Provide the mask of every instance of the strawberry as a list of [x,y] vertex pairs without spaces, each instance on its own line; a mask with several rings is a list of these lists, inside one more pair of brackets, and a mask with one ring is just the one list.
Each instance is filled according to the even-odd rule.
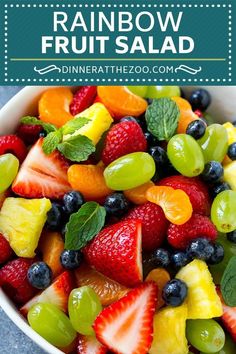
[[208,217],[196,213],[184,224],[180,225],[170,224],[167,232],[169,244],[175,248],[180,249],[185,249],[193,239],[201,237],[206,238],[211,241],[215,241],[217,237],[217,231],[215,227]]
[[13,301],[19,304],[23,303],[29,300],[34,295],[36,290],[30,285],[27,278],[27,274],[29,267],[33,264],[35,260],[33,259],[18,258],[18,259],[8,262],[4,267],[0,269],[0,285],[3,289]]
[[42,149],[43,138],[40,138],[37,142],[31,149],[27,157],[22,165],[18,174],[12,186],[13,192],[23,197],[32,198],[37,198],[46,197],[54,199],[62,198],[65,193],[71,190],[71,188],[68,182],[67,177],[68,163],[58,151],[55,151],[49,155],[45,155]]
[[223,314],[221,318],[222,321],[225,327],[232,337],[235,343],[236,341],[236,307],[231,307],[226,305],[224,301],[221,293],[219,287],[217,287],[217,292],[221,300],[221,301],[223,308]]
[[20,163],[24,160],[28,152],[26,147],[24,143],[18,136],[14,135],[6,135],[4,136],[0,136],[0,155],[6,154],[7,153],[11,153],[17,157],[19,159]]
[[93,327],[95,331],[97,339],[113,352],[121,354],[146,354],[149,350],[152,342],[153,328],[153,319],[155,310],[157,295],[157,288],[154,282],[146,282],[131,291],[125,296],[116,302],[107,307],[99,314],[94,323]]
[[73,288],[73,286],[72,275],[67,271],[65,271],[55,279],[55,281],[46,289],[39,294],[37,295],[24,305],[20,310],[23,315],[26,316],[30,308],[35,304],[39,302],[46,302],[51,303],[55,305],[62,310],[62,311],[67,312],[68,306],[68,298],[70,293]]
[[169,223],[165,217],[164,213],[160,206],[150,202],[146,202],[148,203],[143,204],[132,209],[128,214],[125,219],[139,219],[142,223],[142,246],[144,250],[149,251],[153,250],[156,248],[160,247],[164,240],[167,230]]
[[161,180],[157,185],[165,186],[169,186],[175,189],[180,189],[184,191],[189,197],[194,211],[199,214],[208,215],[210,214],[210,199],[207,187],[198,177],[192,178],[187,177],[180,175],[175,176],[167,177]]
[[144,135],[140,126],[136,122],[130,121],[124,121],[114,125],[109,131],[105,139],[104,148],[102,152],[102,160],[106,166],[113,161],[124,155],[135,152],[146,151],[147,147],[147,143]]
[[128,287],[132,287],[138,284],[142,281],[141,243],[141,222],[137,220],[126,220],[112,225],[105,228],[84,248],[84,254],[87,261],[92,266],[98,271],[108,277]]
[[78,114],[88,108],[93,102],[95,98],[97,93],[97,89],[96,86],[83,86],[75,93],[72,101],[70,105],[70,111],[73,116],[77,115]]
[[100,343],[98,341],[96,338],[97,337],[89,336],[79,335],[77,339],[77,353],[80,354],[105,354],[107,353],[107,349]]
[[1,233],[0,235],[0,264],[2,264],[9,260],[10,257],[12,256],[13,252],[11,248],[9,243]]
[[39,137],[39,135],[43,130],[42,126],[38,125],[22,124],[21,123],[17,130],[17,136],[18,136],[23,140],[25,144],[30,145],[34,144],[38,139]]

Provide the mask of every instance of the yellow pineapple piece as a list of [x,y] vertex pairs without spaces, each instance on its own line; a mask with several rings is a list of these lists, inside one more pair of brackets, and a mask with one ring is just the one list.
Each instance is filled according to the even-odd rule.
[[176,307],[167,307],[159,311],[154,317],[154,332],[152,345],[150,351],[149,349],[149,354],[188,354],[189,350],[185,333],[186,328],[187,310],[187,305],[186,304]]
[[186,299],[186,303],[188,307],[188,319],[208,319],[216,317],[219,317],[223,314],[221,302],[219,296],[218,296],[213,282],[212,277],[205,262],[200,260],[194,260],[188,264],[184,267],[177,273],[176,278],[180,279],[186,283],[188,287],[188,294]]
[[234,161],[224,166],[224,175],[223,177],[224,181],[228,183],[232,189],[232,190],[236,190],[236,177],[235,179],[236,173],[236,161]]
[[229,145],[235,142],[236,142],[236,129],[233,125],[232,123],[228,122],[224,123],[223,125],[225,128],[227,132],[228,136],[228,143]]
[[83,135],[88,137],[96,145],[99,141],[101,138],[103,133],[108,130],[113,121],[113,120],[110,114],[106,108],[102,103],[95,103],[87,109],[75,116],[75,118],[82,117],[86,118],[90,120],[88,123],[71,135],[68,135],[64,136],[63,140],[66,140],[72,136]]
[[5,199],[0,214],[0,231],[9,242],[12,249],[13,249],[17,256],[22,257],[30,258],[34,257],[35,253],[42,230],[47,218],[47,213],[51,208],[51,204],[50,200],[45,198],[39,199],[32,199],[14,198],[10,197]]

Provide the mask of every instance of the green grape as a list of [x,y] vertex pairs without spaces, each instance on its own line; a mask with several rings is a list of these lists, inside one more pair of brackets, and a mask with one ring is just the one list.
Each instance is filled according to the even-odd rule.
[[10,186],[14,180],[18,172],[19,166],[19,160],[13,155],[14,154],[8,153],[1,156],[0,157],[0,193],[1,193],[7,190]]
[[[235,344],[229,335],[226,335],[225,338],[225,343],[223,347],[220,351],[218,351],[215,353],[213,354],[235,354],[236,350],[236,346]],[[202,352],[199,354],[206,354],[208,353],[204,353]]]
[[147,89],[146,98],[151,98],[151,99],[167,97],[171,98],[172,97],[181,95],[180,88],[177,86],[148,86]]
[[212,221],[215,225],[218,231],[221,232],[226,233],[234,231],[236,228],[236,219],[235,215],[236,207],[236,191],[229,190],[225,190],[217,195],[212,204],[211,211],[211,219]]
[[213,124],[206,128],[206,131],[203,137],[197,140],[198,143],[201,147],[203,152],[204,158],[206,163],[213,160],[215,161],[222,162],[227,152],[228,146],[228,137],[226,129],[221,125],[219,124]]
[[225,341],[225,335],[224,331],[220,325],[214,320],[210,319],[201,319],[197,320],[187,320],[186,335],[188,340],[192,346],[201,351],[208,353],[214,353],[222,349],[224,345]]
[[104,174],[105,180],[108,187],[114,190],[125,190],[133,188],[143,184],[147,182],[154,176],[155,172],[155,163],[152,157],[148,153],[140,152],[135,152],[137,153],[132,153],[119,158],[106,167]]
[[138,96],[142,97],[146,97],[148,87],[146,86],[127,86],[128,89],[133,93]]
[[169,159],[174,167],[179,172],[183,175],[189,177],[193,177],[199,175],[203,171],[204,167],[204,158],[201,149],[195,140],[190,135],[184,134],[177,134],[171,138],[168,144],[167,148],[167,152]]
[[92,327],[93,322],[101,311],[102,307],[100,300],[98,296],[92,288],[88,286],[85,286],[75,289],[70,293],[68,307],[70,320],[74,329],[79,333],[85,335],[94,335],[94,331]]
[[221,244],[223,246],[224,250],[224,257],[222,261],[218,264],[210,266],[210,271],[213,277],[215,284],[220,284],[221,280],[221,279],[226,268],[228,263],[232,256],[236,256],[236,244],[233,243],[229,241],[228,240],[225,234],[219,234],[217,240],[217,242]]
[[31,327],[40,335],[50,343],[55,346],[63,348],[71,344],[76,336],[76,332],[73,328],[68,317],[59,309],[55,305],[47,303],[38,303],[32,306],[28,314],[28,321]]

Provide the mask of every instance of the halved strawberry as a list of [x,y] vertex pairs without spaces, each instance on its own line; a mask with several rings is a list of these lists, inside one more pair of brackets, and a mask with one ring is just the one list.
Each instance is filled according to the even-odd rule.
[[20,312],[25,316],[27,316],[27,314],[31,307],[35,304],[39,302],[44,302],[51,303],[57,306],[62,310],[62,311],[67,312],[68,306],[68,298],[70,293],[73,288],[73,282],[71,273],[67,271],[66,271],[59,276],[58,276],[52,284],[46,289],[34,297],[22,307],[21,306]]
[[61,198],[67,192],[71,190],[70,186],[67,179],[67,172],[69,165],[62,155],[57,151],[55,151],[49,155],[44,154],[43,149],[42,151],[43,138],[40,138],[37,142],[31,149],[22,165],[18,174],[12,186],[13,192],[23,197],[32,198],[37,198],[46,197],[54,199]]
[[93,326],[98,340],[115,353],[124,354],[146,354],[149,350],[152,342],[153,330],[153,319],[155,310],[157,295],[157,287],[154,282],[147,282],[136,288],[130,291],[127,295],[103,310],[96,319]]
[[128,287],[132,287],[138,285],[142,280],[141,242],[141,222],[138,220],[129,219],[107,227],[100,232],[84,249],[84,254],[88,263],[98,271],[108,277]]
[[98,341],[96,338],[96,337],[91,336],[87,336],[79,335],[77,341],[77,353],[80,354],[105,354],[107,351],[106,347],[105,347],[100,343]]
[[226,305],[224,301],[221,293],[219,288],[217,288],[217,292],[221,300],[223,309],[223,314],[221,318],[222,321],[225,327],[230,334],[235,343],[236,341],[236,307],[231,307]]

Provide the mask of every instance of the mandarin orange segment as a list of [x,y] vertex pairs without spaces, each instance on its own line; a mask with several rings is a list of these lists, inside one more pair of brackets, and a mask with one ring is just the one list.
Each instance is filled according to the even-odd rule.
[[154,281],[157,285],[158,289],[158,293],[156,309],[157,310],[166,304],[162,298],[162,291],[167,282],[170,280],[170,275],[165,269],[161,268],[157,268],[150,271],[145,280],[146,281]]
[[198,119],[198,117],[192,110],[192,108],[189,102],[186,100],[180,97],[172,97],[172,101],[173,99],[177,104],[180,111],[180,115],[178,125],[177,132],[178,134],[185,133],[188,126],[191,122],[197,119]]
[[64,243],[62,239],[61,234],[57,232],[53,232],[45,231],[41,236],[39,246],[40,251],[41,249],[43,260],[51,269],[53,273],[53,277],[55,277],[59,275],[64,269],[61,264],[60,260],[60,256],[62,252],[64,249]]
[[98,295],[103,306],[107,306],[123,297],[131,289],[129,289],[113,280],[103,275],[92,268],[85,264],[78,268],[75,272],[76,282],[78,287],[85,286],[89,286],[94,289],[97,294]]
[[83,195],[86,200],[96,200],[107,196],[112,193],[112,190],[108,188],[105,182],[105,179],[103,175],[104,167],[100,165],[83,165],[75,164],[70,166],[68,170],[68,180],[71,186],[74,190],[79,191]]
[[44,92],[39,101],[39,116],[42,121],[53,124],[58,127],[60,127],[70,120],[74,118],[70,113],[70,104],[73,98],[73,95],[70,89],[66,87],[58,87],[56,88],[50,89]]
[[128,200],[137,205],[139,205],[143,204],[147,202],[146,193],[149,188],[155,185],[152,181],[150,181],[148,182],[135,188],[134,188],[127,190],[124,191],[124,194]]
[[171,187],[163,186],[155,186],[148,189],[146,193],[147,200],[151,202],[155,203],[160,206],[163,210],[166,217],[170,222],[177,225],[181,225],[188,221],[191,218],[193,209],[192,210],[192,205],[188,196],[183,190],[177,189],[176,190]]
[[132,116],[137,117],[144,113],[147,108],[147,101],[140,97],[134,94],[130,91],[124,86],[98,86],[97,91],[99,96],[103,103],[107,108],[112,113],[114,117]]

